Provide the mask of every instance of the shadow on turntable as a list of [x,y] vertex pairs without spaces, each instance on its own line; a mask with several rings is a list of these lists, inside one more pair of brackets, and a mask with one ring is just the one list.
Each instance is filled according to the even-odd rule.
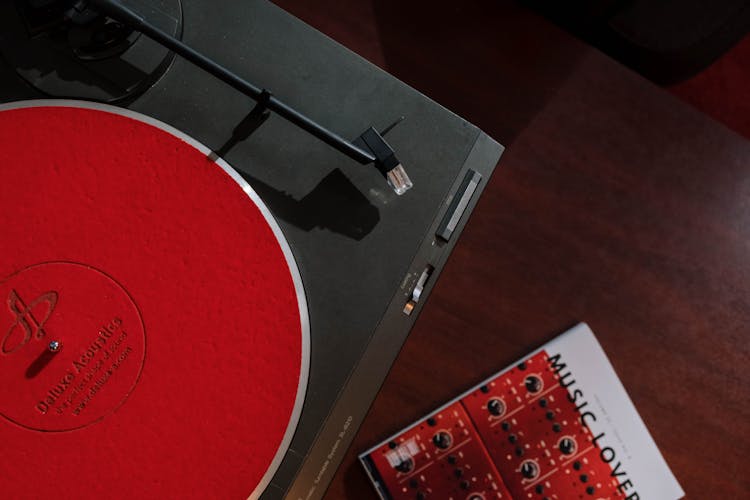
[[[89,11],[79,12],[69,6],[74,2],[57,0],[17,0],[0,2],[0,54],[7,64],[11,66],[23,81],[46,96],[90,100],[108,103],[121,102],[134,98],[152,86],[168,69],[174,58],[174,54],[162,46],[137,32],[109,19]],[[141,0],[128,0],[123,3],[137,9],[151,22],[173,36],[180,38],[182,34],[182,8],[180,0],[163,0],[156,2],[145,2]]]

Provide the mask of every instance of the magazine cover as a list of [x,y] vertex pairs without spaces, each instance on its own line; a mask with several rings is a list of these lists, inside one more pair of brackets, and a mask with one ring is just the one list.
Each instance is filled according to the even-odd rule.
[[517,363],[484,381],[423,419],[360,455],[360,459],[381,498],[387,500],[442,499],[469,500],[519,499],[561,500],[574,499],[677,500],[685,495],[667,465],[592,331],[586,324],[579,324]]

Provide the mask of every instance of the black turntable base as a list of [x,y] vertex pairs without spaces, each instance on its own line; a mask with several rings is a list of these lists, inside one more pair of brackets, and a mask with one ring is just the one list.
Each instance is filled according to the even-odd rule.
[[[381,130],[404,117],[386,136],[415,186],[399,197],[374,167],[360,165],[273,113],[247,137],[241,131],[255,102],[180,57],[166,57],[148,66],[145,89],[135,85],[115,96],[110,85],[99,93],[90,73],[67,71],[59,94],[35,84],[33,76],[56,71],[52,68],[21,68],[6,56],[0,68],[0,102],[57,98],[107,101],[167,124],[206,146],[235,169],[252,187],[275,217],[296,261],[306,297],[310,328],[310,368],[303,408],[291,444],[260,498],[320,499],[444,265],[504,148],[472,125],[265,0],[217,3],[206,0],[181,0],[181,12],[170,11],[175,2],[140,0],[128,4],[153,6],[156,18],[187,44],[260,86],[344,137],[353,138],[371,126]],[[89,94],[76,94],[76,78],[84,79]],[[7,49],[8,35],[3,30],[0,45]],[[248,426],[263,424],[248,420]]]

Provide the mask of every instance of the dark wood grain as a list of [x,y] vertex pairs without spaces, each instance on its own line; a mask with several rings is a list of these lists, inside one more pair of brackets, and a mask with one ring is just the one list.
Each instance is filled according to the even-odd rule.
[[689,498],[746,499],[750,488],[750,372],[748,368],[750,329],[750,143],[597,52],[510,1],[473,0],[441,6],[434,2],[277,0],[280,5],[479,126],[508,147],[443,274],[330,487],[327,498],[376,498],[355,455],[578,322],[586,320],[595,332],[661,450]]

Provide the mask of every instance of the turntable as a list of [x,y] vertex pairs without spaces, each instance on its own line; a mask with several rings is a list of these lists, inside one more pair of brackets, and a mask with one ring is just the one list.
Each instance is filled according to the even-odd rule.
[[216,4],[205,0],[131,0],[119,2],[20,0],[0,5],[0,56],[0,225],[3,229],[0,267],[0,421],[6,497],[183,497],[320,498],[442,269],[503,150],[483,132],[271,4],[261,0]]

